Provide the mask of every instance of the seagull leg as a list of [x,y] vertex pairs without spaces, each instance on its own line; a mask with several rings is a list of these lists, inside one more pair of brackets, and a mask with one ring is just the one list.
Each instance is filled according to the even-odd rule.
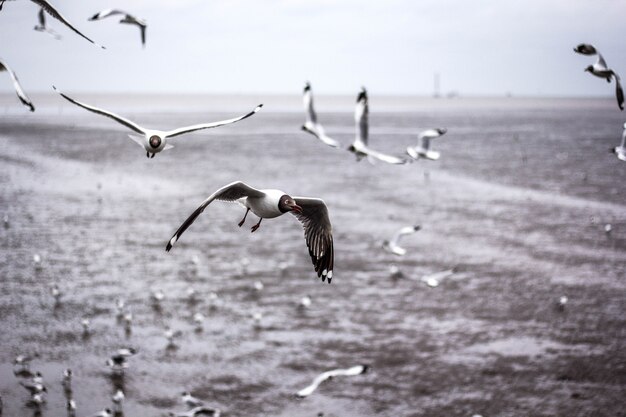
[[239,227],[241,227],[244,223],[248,213],[250,210],[251,209],[247,208],[246,212],[243,218],[238,224]]
[[148,151],[146,154],[147,158],[150,158],[150,154]]
[[151,158],[154,158],[156,154],[154,153],[152,153]]
[[253,226],[252,225],[251,232],[251,233],[255,232],[260,226],[261,222],[263,218],[260,218],[258,223]]

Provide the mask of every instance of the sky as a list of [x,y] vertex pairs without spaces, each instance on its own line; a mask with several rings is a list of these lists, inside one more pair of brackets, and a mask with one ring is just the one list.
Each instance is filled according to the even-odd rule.
[[[572,49],[579,42],[592,43],[601,51],[610,67],[626,77],[626,37],[623,29],[626,16],[626,1],[622,0],[175,0],[50,0],[64,16],[84,33],[108,49],[101,50],[80,37],[52,18],[47,23],[63,37],[60,41],[33,30],[37,20],[38,6],[29,0],[6,1],[0,15],[0,57],[16,71],[26,92],[48,92],[53,83],[66,92],[205,93],[254,93],[299,94],[305,80],[310,80],[317,94],[354,94],[364,84],[372,94],[432,95],[434,74],[439,73],[442,94],[453,91],[463,95],[614,96],[614,88],[582,71],[595,58],[575,54]],[[146,49],[141,48],[139,29],[133,26],[119,24],[116,16],[92,23],[86,19],[100,10],[118,7],[148,22]],[[5,73],[0,73],[0,92],[12,92],[12,86]]]

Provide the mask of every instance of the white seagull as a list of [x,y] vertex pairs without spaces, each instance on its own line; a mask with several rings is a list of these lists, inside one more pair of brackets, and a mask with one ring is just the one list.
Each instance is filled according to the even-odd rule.
[[199,407],[204,405],[203,401],[193,396],[192,396],[190,392],[184,391],[181,395],[181,400],[184,404],[190,408],[194,408]]
[[146,150],[148,158],[153,157],[158,153],[164,150],[171,149],[174,145],[167,143],[167,139],[173,138],[177,136],[199,130],[213,128],[234,123],[247,118],[255,114],[262,108],[262,104],[258,105],[254,110],[242,116],[216,122],[200,124],[184,127],[168,131],[146,129],[125,118],[110,112],[79,102],[60,92],[57,88],[53,86],[54,90],[67,100],[87,110],[113,119],[123,125],[140,134],[142,136],[133,135],[129,135],[130,138]]
[[58,40],[62,37],[55,31],[50,28],[46,25],[46,19],[45,15],[44,10],[45,9],[41,8],[38,14],[38,23],[34,28],[34,30],[47,33],[53,37]]
[[[82,37],[100,48],[105,49],[105,47],[98,44],[86,36],[77,29],[64,18],[61,13],[57,11],[55,7],[50,4],[47,0],[30,0],[34,3],[42,8],[46,12],[51,16],[65,25],[70,29]],[[0,10],[1,10],[5,0],[1,0],[0,3]]]
[[142,46],[145,47],[146,35],[145,36],[147,25],[145,21],[137,18],[121,10],[117,9],[106,9],[94,15],[87,20],[92,21],[100,20],[107,17],[115,15],[123,15],[123,18],[118,22],[124,24],[134,24],[140,28],[141,36]]
[[203,406],[199,406],[185,412],[180,412],[176,413],[170,412],[168,415],[171,417],[219,417],[221,413],[219,409],[212,408]]
[[166,251],[170,251],[172,247],[180,238],[185,231],[207,207],[215,200],[237,202],[246,208],[246,213],[239,224],[240,228],[244,223],[249,210],[259,217],[259,222],[251,228],[252,232],[256,231],[264,218],[273,218],[278,217],[285,213],[290,212],[303,224],[306,243],[318,277],[331,282],[333,271],[334,256],[332,230],[327,208],[323,200],[315,198],[301,197],[291,197],[281,190],[269,189],[260,190],[249,186],[243,182],[237,181],[222,187],[207,198],[182,224],[167,244]]
[[105,409],[101,411],[91,415],[88,417],[112,417],[113,415],[112,409],[106,408]]
[[66,391],[72,392],[72,378],[73,374],[71,368],[70,370],[69,368],[64,370],[63,375],[62,384],[64,388],[65,392]]
[[340,144],[335,140],[326,135],[323,127],[317,120],[317,115],[313,106],[313,98],[310,84],[307,80],[303,93],[303,101],[306,114],[306,119],[305,123],[302,127],[302,129],[316,137],[324,143],[329,146],[336,148],[340,147]]
[[404,164],[408,161],[406,159],[381,153],[368,147],[369,113],[367,90],[363,87],[357,98],[357,102],[355,110],[356,136],[354,141],[347,149],[356,155],[358,162],[365,156],[372,164],[376,159],[391,164]]
[[20,84],[17,76],[13,70],[0,58],[0,72],[4,71],[8,72],[12,80],[14,88],[18,97],[18,98],[23,105],[29,108],[31,112],[35,112],[35,108],[32,102],[23,90]]
[[67,400],[66,407],[68,413],[68,417],[73,417],[75,416],[76,408],[76,403],[74,399],[71,398]]
[[420,280],[430,287],[433,288],[438,286],[442,280],[453,275],[456,271],[456,267],[454,268],[426,275],[424,275]]
[[298,308],[302,309],[306,309],[310,307],[312,303],[312,299],[309,295],[305,295],[307,296],[302,297],[298,305]]
[[369,366],[367,365],[360,365],[345,369],[338,369],[325,372],[321,374],[315,378],[312,384],[301,390],[296,393],[296,396],[303,398],[308,396],[312,394],[319,386],[323,382],[334,377],[339,376],[354,376],[362,374],[368,372]]
[[123,404],[125,397],[125,396],[122,390],[118,389],[115,394],[111,397],[113,405],[113,410],[115,414],[119,414],[123,412]]
[[620,76],[608,67],[602,55],[598,52],[596,48],[589,44],[580,44],[573,50],[576,52],[585,55],[597,55],[598,57],[595,63],[586,67],[584,71],[588,72],[597,77],[605,79],[609,84],[613,78],[616,85],[616,97],[619,108],[622,110],[624,109],[624,93],[620,81]]
[[399,240],[404,236],[415,233],[421,229],[421,225],[416,225],[414,226],[407,226],[402,228],[396,232],[390,240],[383,241],[383,248],[388,252],[394,254],[398,256],[402,256],[406,254],[406,250],[399,246]]
[[626,161],[626,122],[623,127],[624,127],[624,129],[622,133],[622,138],[620,146],[615,147],[611,149],[611,152],[615,154],[619,160]]
[[438,160],[440,156],[440,153],[435,151],[430,150],[430,141],[443,135],[447,132],[447,128],[439,128],[435,129],[430,129],[423,131],[418,134],[418,144],[413,147],[408,147],[406,151],[409,156],[415,160],[417,160],[421,158],[431,160]]

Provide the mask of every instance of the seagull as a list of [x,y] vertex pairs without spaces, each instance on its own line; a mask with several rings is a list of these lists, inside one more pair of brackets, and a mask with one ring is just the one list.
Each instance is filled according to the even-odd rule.
[[117,298],[116,301],[116,316],[118,320],[122,319],[125,313],[125,302],[122,298]]
[[64,370],[63,375],[62,384],[66,392],[67,391],[72,391],[71,384],[72,386],[72,372],[70,368]]
[[306,114],[306,119],[305,123],[302,127],[302,129],[316,137],[327,145],[338,149],[341,145],[335,140],[326,135],[323,127],[317,120],[317,115],[313,106],[313,97],[310,83],[307,81],[304,88],[303,95],[303,101]]
[[175,331],[169,327],[165,327],[164,335],[168,341],[168,346],[175,346],[175,344],[174,339],[181,336],[183,332],[179,330]]
[[440,156],[440,153],[435,151],[430,150],[430,140],[437,138],[443,135],[447,132],[447,128],[438,128],[436,129],[429,129],[419,133],[418,136],[418,144],[413,147],[408,147],[406,151],[409,156],[415,160],[417,160],[421,158],[431,160],[438,160]]
[[38,384],[43,385],[44,381],[43,382],[43,377],[41,373],[42,372],[36,372],[32,378],[32,379],[33,384]]
[[[86,36],[77,29],[64,18],[61,13],[57,11],[55,7],[50,4],[47,0],[30,0],[34,3],[39,6],[52,17],[59,21],[65,25],[77,34],[93,44],[105,50],[105,47],[98,44]],[[2,8],[2,6],[5,0],[0,1],[0,11]]]
[[253,327],[258,330],[261,329],[261,322],[263,317],[262,313],[258,312],[256,312],[252,314],[251,317],[253,321]]
[[3,218],[3,224],[5,229],[8,229],[10,226],[9,218],[8,214],[5,214]]
[[91,331],[90,328],[90,320],[86,318],[84,319],[82,319],[81,324],[83,328],[83,336],[89,336]]
[[55,304],[59,304],[60,303],[61,295],[62,295],[59,288],[58,284],[53,284],[52,288],[51,289],[51,293],[55,301]]
[[40,408],[46,400],[45,399],[44,395],[41,393],[35,393],[34,395],[33,393],[29,402],[29,405],[36,407],[36,408]]
[[66,407],[68,413],[68,417],[73,417],[75,416],[76,408],[76,404],[74,399],[71,398],[67,400]]
[[423,276],[420,280],[427,285],[432,288],[437,287],[440,283],[440,281],[452,275],[456,272],[456,268],[445,270],[431,274]]
[[219,417],[221,413],[219,409],[212,408],[200,406],[185,412],[180,412],[176,413],[170,412],[167,416],[174,417]]
[[88,105],[75,100],[66,95],[53,86],[54,90],[58,92],[64,98],[74,104],[87,110],[113,119],[119,123],[127,127],[140,135],[129,135],[130,138],[145,149],[147,158],[153,158],[158,153],[164,150],[170,149],[174,146],[168,143],[167,139],[199,130],[213,128],[234,123],[247,118],[255,114],[262,108],[262,104],[258,105],[254,110],[242,116],[216,122],[200,124],[184,127],[168,131],[164,131],[144,128],[133,122],[111,112]]
[[191,409],[199,407],[204,405],[203,401],[191,395],[190,392],[184,391],[181,395],[181,401],[187,406]]
[[124,313],[123,319],[125,330],[127,333],[131,331],[131,326],[133,317],[132,313],[128,312],[125,315]]
[[622,135],[622,140],[620,146],[619,146],[612,148],[611,152],[616,154],[616,155],[619,160],[626,161],[626,122],[624,125],[624,129]]
[[47,28],[45,14],[43,8],[40,8],[40,10],[38,14],[38,19],[39,23],[34,28],[34,30],[47,33],[51,35],[53,37],[58,40],[61,39],[61,36],[53,30],[48,27]]
[[120,356],[126,358],[130,357],[136,354],[137,353],[137,349],[132,347],[124,347],[119,349],[118,349],[115,354],[116,356]]
[[123,402],[125,398],[125,396],[122,390],[118,389],[115,394],[111,397],[113,405],[113,410],[115,414],[122,413],[123,411]]
[[312,384],[301,390],[296,393],[296,396],[302,398],[306,397],[312,394],[318,387],[321,383],[327,380],[337,376],[354,376],[362,374],[368,372],[369,366],[367,365],[360,365],[345,369],[337,369],[325,372],[321,374],[315,378]]
[[213,200],[237,202],[246,208],[246,212],[243,218],[239,223],[240,228],[244,223],[249,210],[259,217],[259,222],[251,228],[252,232],[256,231],[264,218],[274,218],[291,211],[303,225],[305,232],[305,240],[318,277],[321,277],[323,282],[328,277],[328,283],[331,283],[334,259],[332,228],[325,203],[322,199],[303,197],[292,197],[280,190],[270,189],[261,190],[253,188],[242,182],[237,181],[220,188],[204,201],[179,228],[167,244],[166,251],[170,251],[172,247],[186,230]]
[[106,9],[94,15],[87,20],[92,21],[100,20],[107,17],[114,15],[123,15],[124,17],[118,22],[125,24],[133,24],[139,27],[141,32],[141,36],[142,46],[145,47],[145,34],[147,25],[145,21],[137,18],[123,11],[116,9]]
[[42,259],[40,255],[38,254],[34,254],[33,257],[33,262],[35,265],[35,269],[37,269],[37,270],[41,269],[41,265]]
[[404,227],[397,231],[390,240],[385,240],[383,243],[383,248],[387,251],[398,256],[402,256],[406,254],[406,250],[398,245],[399,241],[403,236],[411,234],[417,232],[422,228],[419,224],[414,226],[410,226]]
[[298,307],[302,309],[306,309],[310,307],[312,303],[312,299],[310,296],[306,295],[307,296],[302,297],[298,305]]
[[37,356],[35,355],[31,356],[27,356],[19,354],[14,360],[14,366],[18,366],[22,369],[24,370],[28,370],[30,366],[31,361]]
[[151,296],[150,295],[151,300],[154,305],[159,305],[164,299],[165,298],[165,294],[159,289],[152,291]]
[[217,305],[219,301],[219,298],[216,292],[211,292],[208,294],[209,308],[212,310],[216,309],[218,307]]
[[32,102],[23,90],[15,73],[0,57],[0,72],[4,71],[8,72],[13,82],[13,85],[19,100],[25,106],[29,108],[31,112],[35,112],[35,108]]
[[39,394],[43,392],[47,392],[47,389],[43,384],[30,381],[20,381],[20,385],[21,385],[27,390],[28,390],[31,395]]
[[357,161],[360,161],[363,157],[367,157],[372,164],[376,159],[391,164],[404,164],[408,161],[406,159],[381,153],[382,152],[375,151],[368,147],[368,137],[369,123],[368,118],[369,112],[367,90],[363,87],[357,98],[357,102],[355,111],[356,135],[354,142],[347,149],[356,155]]
[[203,323],[205,318],[203,314],[199,312],[196,312],[193,316],[193,321],[195,325],[195,331],[197,332],[201,332],[203,328]]
[[258,293],[262,291],[264,288],[264,284],[260,281],[255,281],[253,285],[253,290]]
[[396,265],[392,264],[389,268],[390,278],[396,280],[404,277],[404,275],[402,271]]
[[624,109],[624,93],[620,81],[620,76],[608,67],[602,55],[598,52],[596,48],[589,44],[580,44],[573,50],[576,52],[585,55],[597,55],[598,57],[595,63],[586,67],[584,71],[588,72],[597,77],[604,79],[610,84],[612,77],[615,81],[616,85],[616,96],[618,105],[621,111]]
[[113,416],[113,412],[109,408],[105,408],[105,409],[90,416],[88,417],[111,417]]
[[106,361],[106,365],[110,368],[114,374],[121,375],[125,372],[123,371],[129,367],[129,366],[125,356],[116,354]]

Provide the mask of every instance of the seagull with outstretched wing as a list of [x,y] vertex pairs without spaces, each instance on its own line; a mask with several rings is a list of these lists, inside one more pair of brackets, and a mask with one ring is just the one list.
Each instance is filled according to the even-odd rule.
[[317,120],[317,115],[314,108],[313,101],[313,97],[310,83],[306,82],[303,93],[303,102],[306,113],[306,120],[301,129],[316,137],[324,143],[329,146],[336,148],[340,147],[340,144],[335,140],[327,136],[323,127]]
[[8,72],[13,82],[13,85],[17,95],[22,104],[30,109],[31,113],[35,111],[35,108],[32,102],[23,90],[15,73],[1,58],[0,60],[0,72],[4,71]]
[[616,86],[616,97],[618,106],[622,111],[624,108],[624,95],[619,75],[613,70],[608,67],[604,58],[594,46],[589,44],[580,44],[573,50],[576,52],[583,55],[597,55],[598,57],[595,63],[586,67],[584,71],[588,72],[597,77],[604,79],[609,83],[614,79]]
[[337,369],[325,372],[316,377],[312,383],[312,384],[304,388],[296,393],[296,396],[302,398],[306,397],[312,394],[319,386],[323,382],[331,379],[338,376],[354,376],[366,373],[369,369],[369,365],[358,365],[353,367],[345,369]]
[[58,33],[47,26],[46,21],[45,12],[43,8],[40,8],[40,10],[38,14],[38,23],[34,28],[34,30],[41,32],[47,33],[53,37],[58,40],[62,38],[61,37]]
[[97,13],[88,19],[90,21],[94,21],[103,19],[110,16],[118,15],[122,15],[124,17],[118,23],[125,24],[129,24],[136,25],[140,30],[142,46],[145,47],[146,36],[146,32],[147,24],[145,20],[137,18],[134,16],[124,11],[117,9],[106,9],[102,11]]
[[415,225],[413,226],[409,226],[403,227],[394,234],[391,240],[385,240],[383,243],[383,248],[387,251],[398,256],[402,256],[406,254],[406,249],[399,246],[399,242],[402,237],[415,233],[421,229],[421,225]]
[[408,147],[406,151],[409,156],[415,160],[421,159],[438,160],[440,156],[439,152],[430,149],[430,141],[443,135],[447,132],[447,128],[438,128],[436,129],[430,129],[423,131],[418,134],[418,144],[413,147]]

